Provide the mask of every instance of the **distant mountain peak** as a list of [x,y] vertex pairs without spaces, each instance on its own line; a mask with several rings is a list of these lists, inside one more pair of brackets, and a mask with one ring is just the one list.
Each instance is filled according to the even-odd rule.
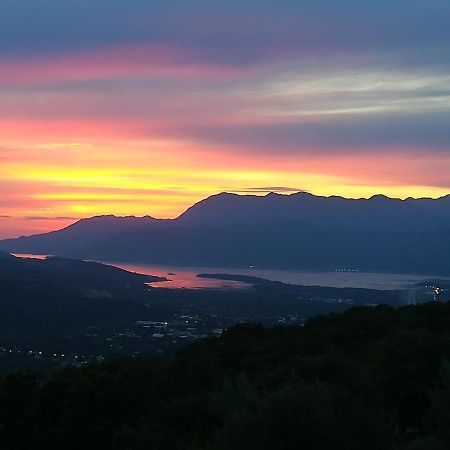
[[285,194],[288,195],[290,197],[319,197],[307,191],[297,191],[299,192],[294,192],[289,194]]
[[82,220],[86,221],[105,220],[159,220],[153,217],[148,215],[142,216],[129,215],[125,216],[121,216],[110,214],[108,215],[98,215],[87,218],[80,219],[80,221]]
[[[176,222],[184,224],[219,225],[291,221],[318,226],[333,227],[374,229],[391,231],[396,230],[403,231],[409,229],[427,229],[450,226],[450,211],[444,197],[431,202],[424,199],[404,200],[396,198],[391,198],[382,194],[376,194],[369,198],[354,199],[337,196],[317,196],[308,192],[284,193],[270,192],[265,195],[248,194],[244,195],[224,192],[209,197],[195,204],[177,218]],[[434,223],[430,223],[429,216],[440,218]]]
[[393,199],[383,194],[375,194],[373,195],[368,199],[370,200],[381,199],[389,200]]
[[236,193],[228,192],[221,192],[217,194],[214,194],[200,201],[202,201],[207,200],[213,198],[230,198],[241,197],[243,196]]
[[147,223],[151,223],[158,220],[150,216],[137,217],[135,216],[127,216],[105,215],[100,215],[87,218],[81,219],[65,228],[65,229],[69,229],[83,227],[91,227],[110,226],[114,228],[119,228],[131,226],[136,225],[141,225]]

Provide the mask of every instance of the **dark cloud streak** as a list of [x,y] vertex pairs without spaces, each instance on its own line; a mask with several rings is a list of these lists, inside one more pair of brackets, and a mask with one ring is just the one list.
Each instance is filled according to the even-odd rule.
[[281,155],[305,154],[309,152],[316,153],[365,152],[368,148],[391,146],[394,152],[396,147],[399,151],[422,152],[424,147],[439,153],[450,154],[450,129],[448,125],[448,112],[437,114],[403,114],[355,114],[329,120],[320,119],[289,123],[254,124],[223,126],[207,126],[189,127],[189,129],[175,130],[180,135],[187,136],[207,142],[245,149],[244,151],[260,154],[276,152]]
[[[101,0],[82,1],[78,0],[2,0],[0,7],[0,54],[14,56],[35,54],[56,53],[129,44],[146,43],[169,45],[196,50],[196,59],[206,61],[221,61],[233,65],[241,65],[313,53],[360,52],[394,50],[401,57],[415,48],[426,50],[422,55],[415,53],[422,60],[432,58],[434,63],[447,59],[450,40],[450,2],[441,0],[416,0],[380,1],[342,0],[338,2],[329,0],[279,1],[250,0],[245,2],[233,0],[210,1],[200,0],[185,1]],[[438,46],[442,47],[437,54],[432,51]]]

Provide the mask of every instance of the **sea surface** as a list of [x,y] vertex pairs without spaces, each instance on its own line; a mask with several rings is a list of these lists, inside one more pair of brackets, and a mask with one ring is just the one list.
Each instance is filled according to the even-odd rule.
[[243,275],[263,278],[268,280],[306,286],[367,288],[384,290],[413,289],[417,283],[429,280],[431,276],[405,274],[350,272],[339,272],[335,271],[323,272],[246,268],[189,267],[178,267],[170,266],[121,264],[113,263],[117,266],[127,270],[169,278],[171,281],[152,284],[159,287],[186,288],[239,288],[246,287],[245,283],[200,278],[196,276],[201,273]]
[[[413,289],[416,283],[422,282],[436,277],[423,275],[382,273],[350,272],[333,271],[323,272],[287,270],[247,268],[189,267],[137,264],[110,262],[102,262],[133,272],[168,278],[170,281],[164,282],[150,283],[154,286],[167,288],[216,289],[245,288],[249,286],[245,283],[201,278],[196,277],[201,273],[243,275],[257,277],[292,284],[308,286],[365,288],[386,290]],[[48,255],[30,255],[16,254],[15,256],[24,257],[44,258]],[[439,279],[450,280],[449,278],[439,277]]]

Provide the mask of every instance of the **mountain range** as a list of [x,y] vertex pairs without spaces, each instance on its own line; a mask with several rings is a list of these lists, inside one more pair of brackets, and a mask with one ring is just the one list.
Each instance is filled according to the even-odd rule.
[[367,271],[385,271],[450,275],[450,195],[436,199],[394,199],[379,195],[366,199],[348,199],[341,197],[323,197],[301,192],[288,195],[271,193],[265,196],[241,195],[223,193],[212,196],[192,206],[176,219],[165,220],[151,218],[101,216],[81,220],[64,229],[49,233],[0,241],[0,248],[13,253],[51,254],[66,257],[99,260],[178,265],[245,266],[323,270],[348,269]]

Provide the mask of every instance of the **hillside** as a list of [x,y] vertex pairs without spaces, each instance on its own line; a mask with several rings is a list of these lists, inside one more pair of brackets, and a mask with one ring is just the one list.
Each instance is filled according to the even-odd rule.
[[[99,240],[108,238],[124,232],[131,232],[135,229],[159,221],[148,216],[140,218],[132,217],[118,217],[110,215],[108,216],[98,216],[80,220],[73,224],[63,229],[51,232],[28,237],[24,236],[16,239],[10,239],[3,241],[2,249],[13,248],[13,253],[26,253],[68,256],[76,253],[79,248],[88,247]],[[31,250],[29,252],[25,250],[26,248]]]
[[[144,303],[149,301],[149,288],[145,283],[158,280],[160,278],[132,273],[113,267],[100,264],[53,257],[43,260],[15,258],[0,259],[0,371],[10,367],[15,367],[17,357],[26,354],[31,349],[50,352],[61,349],[65,352],[103,352],[108,349],[108,345],[101,343],[100,335],[109,333],[110,335],[136,321],[157,315],[160,310],[156,307],[150,311]],[[52,363],[50,357],[45,361],[35,360],[31,355],[25,363],[46,366]]]
[[300,448],[307,450],[433,450],[449,448],[448,418],[450,411],[450,377],[448,335],[450,327],[450,304],[434,304],[396,309],[386,307],[353,309],[343,313],[312,319],[303,327],[264,328],[256,325],[240,325],[226,331],[222,337],[202,341],[189,347],[174,358],[120,360],[78,369],[70,368],[42,377],[32,373],[17,373],[0,378],[0,446],[6,450],[68,449],[90,449],[221,450],[229,449],[244,450],[296,450]]
[[243,195],[224,193],[212,196],[194,205],[181,215],[177,221],[184,224],[197,225],[213,225],[256,224],[288,221],[322,227],[335,227],[361,231],[365,230],[397,232],[411,232],[450,229],[450,195],[436,199],[418,199],[410,198],[403,200],[377,195],[367,199],[350,199],[337,196],[326,197],[300,192],[287,195],[271,193],[265,196]]
[[42,260],[30,258],[0,258],[0,281],[33,285],[39,284],[46,285],[50,284],[68,292],[78,292],[84,290],[105,290],[109,296],[116,295],[126,296],[130,293],[140,291],[146,291],[145,283],[160,280],[160,278],[146,275],[131,273],[115,267],[97,263],[53,257]]

